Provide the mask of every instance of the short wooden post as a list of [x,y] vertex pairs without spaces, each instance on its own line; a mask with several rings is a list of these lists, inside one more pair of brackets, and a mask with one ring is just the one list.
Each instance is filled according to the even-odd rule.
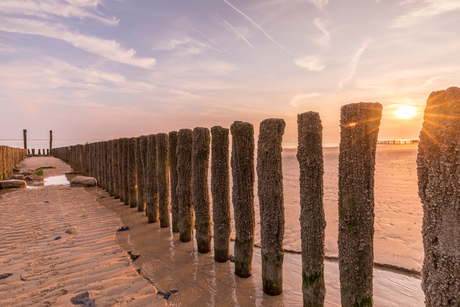
[[197,127],[193,130],[192,139],[192,192],[193,204],[195,212],[196,238],[199,253],[208,253],[211,249],[212,229],[208,183],[209,156],[210,146],[210,134],[209,129],[201,127]]
[[27,130],[25,129],[23,129],[23,135],[24,149],[28,150],[27,149]]
[[373,259],[374,211],[374,180],[375,156],[378,132],[382,113],[382,105],[378,103],[355,103],[346,105],[341,108],[341,135],[339,161],[339,234],[338,238],[341,293],[341,302],[343,307],[368,306],[373,306]]
[[178,224],[180,232],[180,241],[184,242],[188,242],[192,240],[193,236],[194,218],[192,196],[192,130],[188,129],[182,129],[178,131],[177,140],[177,163],[178,177],[177,192],[179,203],[179,222]]
[[311,306],[324,306],[325,294],[324,266],[325,246],[325,228],[326,224],[324,211],[323,198],[323,176],[324,172],[322,142],[322,126],[319,114],[315,112],[307,112],[298,115],[297,119],[298,129],[298,142],[297,159],[299,163],[300,171],[300,200],[301,212],[300,216],[301,236],[302,258],[302,281],[303,303],[304,307]]
[[177,142],[177,131],[170,131],[169,134],[169,154],[170,176],[170,186],[171,186],[170,190],[171,194],[170,201],[172,221],[172,232],[176,233],[180,232],[178,227],[179,217],[179,207],[177,193],[177,182],[178,178],[177,169],[177,156],[176,152]]
[[170,226],[170,217],[169,194],[169,166],[168,155],[169,145],[168,134],[164,133],[158,133],[157,136],[157,169],[158,183],[159,205],[159,209],[160,227],[166,228]]
[[213,207],[214,250],[214,259],[218,262],[225,262],[229,260],[230,252],[231,219],[230,210],[230,190],[229,185],[230,181],[229,176],[229,129],[223,128],[219,126],[211,127],[212,140],[211,145],[211,188]]
[[261,235],[262,276],[263,288],[264,293],[271,295],[280,295],[283,291],[283,271],[284,251],[283,247],[285,222],[284,215],[283,179],[282,166],[282,139],[285,127],[285,123],[283,119],[266,119],[260,123],[257,156],[258,192],[260,213]]
[[460,143],[460,127],[459,123],[460,111],[460,88],[452,87],[445,90],[431,93],[427,101],[420,138],[417,161],[419,195],[422,203],[424,212],[422,233],[425,256],[422,272],[422,288],[425,294],[425,306],[431,307],[440,306],[460,306],[460,191],[459,187]]
[[136,150],[136,138],[133,137],[128,139],[128,173],[127,171],[128,179],[129,201],[130,208],[137,208],[137,185],[136,166],[135,162]]
[[234,210],[236,238],[235,239],[235,274],[240,277],[246,278],[252,275],[252,261],[253,255],[255,223],[254,200],[254,130],[252,124],[244,122],[236,121],[231,125],[232,143],[232,151],[231,160],[233,184],[232,199]]
[[148,218],[148,223],[156,223],[159,219],[159,212],[158,191],[157,168],[157,148],[156,135],[152,134],[147,137],[148,141],[147,145],[146,160],[147,161],[145,170],[146,180],[146,214]]

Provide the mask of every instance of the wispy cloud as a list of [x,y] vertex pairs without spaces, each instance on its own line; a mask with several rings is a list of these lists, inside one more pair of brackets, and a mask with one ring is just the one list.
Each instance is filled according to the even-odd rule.
[[176,50],[180,50],[181,53],[185,55],[194,55],[199,54],[207,50],[212,49],[212,47],[207,44],[188,36],[181,34],[173,34],[172,36],[162,41],[157,42],[155,46],[151,50],[160,50],[165,51]]
[[324,70],[325,66],[321,61],[319,57],[315,56],[306,56],[306,57],[295,59],[294,62],[297,65],[310,71],[319,71]]
[[[447,12],[460,10],[460,1],[456,0],[424,0],[421,8],[418,4],[417,7],[418,8],[410,9],[404,14],[393,20],[390,24],[390,28],[400,28],[412,26],[419,24],[427,19],[434,18],[438,16]],[[413,3],[413,1],[407,1],[407,0],[400,3],[402,5],[409,5]]]
[[226,0],[222,0],[226,3],[232,8],[239,13],[248,20],[255,26],[268,38],[286,52],[290,55],[294,55],[283,46],[273,39],[260,25],[255,22],[249,17],[241,11]]
[[308,1],[314,4],[320,9],[322,9],[328,4],[329,0],[310,0]]
[[326,27],[327,21],[323,20],[320,18],[315,18],[314,21],[315,26],[321,31],[321,35],[315,37],[314,40],[318,45],[326,49],[330,48],[331,44],[331,38],[329,33],[326,29]]
[[132,49],[126,50],[120,44],[114,40],[108,40],[99,38],[70,31],[63,24],[51,24],[40,21],[15,18],[0,18],[0,30],[7,32],[28,34],[45,36],[65,41],[69,43],[75,47],[83,50],[106,58],[117,62],[130,65],[148,69],[152,69],[157,61],[153,58],[135,58],[136,51]]
[[113,26],[118,24],[119,20],[115,17],[110,18],[102,14],[98,9],[98,5],[102,5],[103,1],[91,0],[68,0],[64,1],[60,0],[2,0],[0,3],[0,11],[4,14],[23,16],[31,16],[45,19],[49,19],[58,17],[63,18],[74,18],[83,19],[87,18],[96,20],[105,24]]
[[361,45],[360,47],[354,55],[350,63],[349,64],[349,68],[345,76],[341,79],[337,88],[338,91],[342,89],[344,84],[348,81],[352,79],[355,73],[359,62],[364,52],[368,47],[371,40],[370,39],[366,39]]
[[316,93],[302,94],[298,94],[293,97],[289,102],[289,103],[291,106],[296,108],[304,106],[306,104],[312,100],[310,99],[320,96],[320,94],[315,92]]
[[252,44],[248,41],[244,35],[233,26],[226,20],[223,18],[219,16],[217,17],[220,17],[223,23],[224,27],[233,32],[240,38],[244,41],[252,48],[254,48]]

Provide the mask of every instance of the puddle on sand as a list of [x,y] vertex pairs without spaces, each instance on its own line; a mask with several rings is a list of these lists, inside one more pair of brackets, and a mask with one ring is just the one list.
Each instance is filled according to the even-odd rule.
[[79,175],[80,174],[72,173],[68,173],[64,175],[53,176],[45,178],[43,182],[34,182],[27,185],[27,188],[35,188],[43,186],[56,185],[65,185],[70,184],[70,180]]

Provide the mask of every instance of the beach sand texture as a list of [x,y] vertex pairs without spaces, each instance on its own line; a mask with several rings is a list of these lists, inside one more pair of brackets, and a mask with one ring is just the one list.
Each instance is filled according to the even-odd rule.
[[[138,275],[134,269],[128,255],[114,240],[117,228],[122,225],[115,213],[99,205],[94,197],[81,188],[72,188],[67,185],[54,185],[42,187],[23,189],[2,193],[0,201],[0,231],[2,239],[0,243],[0,273],[14,273],[10,277],[0,280],[0,306],[72,306],[70,299],[83,292],[89,291],[89,298],[95,298],[97,306],[166,306],[165,301],[156,295],[156,289],[146,280]],[[40,157],[27,159],[21,164],[21,168],[37,168],[41,166],[55,165],[57,169],[45,169],[45,176],[60,175],[72,170],[68,165],[55,158]],[[27,279],[21,280],[21,276]]]

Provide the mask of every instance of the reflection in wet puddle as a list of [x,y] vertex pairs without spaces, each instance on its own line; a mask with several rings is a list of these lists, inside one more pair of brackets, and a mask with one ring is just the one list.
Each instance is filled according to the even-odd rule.
[[35,188],[43,186],[56,185],[65,185],[70,184],[70,180],[75,177],[79,175],[80,174],[72,173],[67,173],[69,174],[54,176],[44,178],[43,182],[33,182],[27,185],[27,188]]

